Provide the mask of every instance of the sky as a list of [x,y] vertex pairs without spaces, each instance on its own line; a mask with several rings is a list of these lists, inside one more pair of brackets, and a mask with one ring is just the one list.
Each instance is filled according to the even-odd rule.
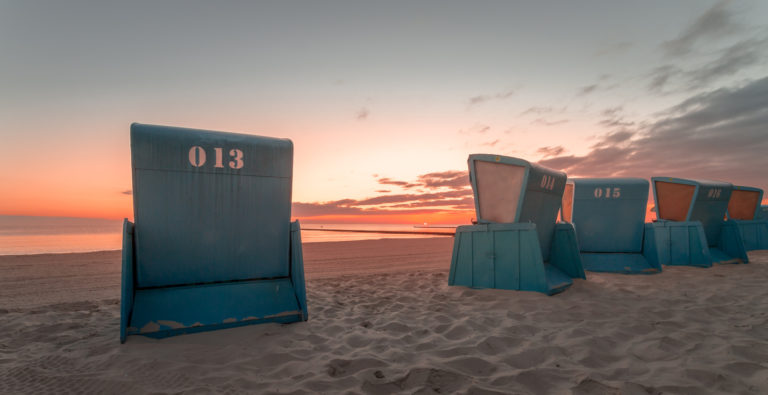
[[768,189],[768,2],[760,1],[428,1],[142,2],[0,1],[0,214],[114,218],[132,217],[129,126],[136,122],[290,138],[294,143],[293,216],[309,222],[466,223],[474,216],[466,162],[469,153],[488,153],[518,157],[568,172],[569,177],[660,176],[713,179]]

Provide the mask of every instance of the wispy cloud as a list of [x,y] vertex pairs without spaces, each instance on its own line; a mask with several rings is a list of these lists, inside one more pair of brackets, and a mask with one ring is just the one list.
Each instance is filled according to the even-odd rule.
[[363,107],[356,112],[355,117],[358,120],[363,120],[367,119],[370,113],[368,109],[364,107]]
[[543,118],[538,118],[532,121],[531,120],[531,124],[537,124],[547,126],[554,126],[566,123],[570,122],[569,121],[568,119],[550,120]]
[[545,158],[559,155],[566,151],[567,150],[563,147],[558,145],[559,146],[550,146],[540,147],[537,151],[537,153],[543,154]]
[[597,56],[601,56],[612,55],[625,52],[631,48],[634,44],[628,41],[622,41],[607,45],[604,47],[598,49],[595,54]]
[[515,89],[510,89],[505,91],[493,94],[486,94],[474,96],[468,99],[468,107],[470,107],[484,103],[493,100],[507,99],[515,94]]
[[386,178],[380,178],[376,181],[380,184],[385,185],[391,185],[400,187],[405,189],[409,189],[420,186],[420,184],[416,183],[411,183],[404,181],[394,180],[384,177]]
[[[452,170],[419,175],[416,180],[412,182],[392,180],[388,178],[378,178],[379,184],[396,185],[408,190],[416,187],[429,191],[421,193],[406,193],[381,195],[360,199],[345,199],[323,202],[298,202],[293,204],[293,215],[300,217],[307,217],[333,215],[363,215],[367,214],[386,215],[421,214],[462,210],[471,210],[474,206],[467,171]],[[377,193],[389,193],[391,190],[378,190]]]
[[132,190],[125,190],[123,191],[119,192],[124,195],[132,195]]
[[677,37],[662,44],[662,49],[667,56],[680,56],[685,55],[691,52],[697,43],[706,40],[716,39],[726,35],[731,34],[739,30],[740,26],[734,19],[732,12],[726,7],[730,1],[724,0],[715,4],[701,15],[682,31]]
[[518,115],[523,116],[531,114],[537,115],[548,114],[556,113],[557,114],[564,113],[567,109],[567,107],[538,106],[532,106],[523,111]]
[[484,134],[488,132],[491,128],[489,125],[479,124],[466,129],[460,129],[459,132],[461,134],[465,134],[469,135],[474,134]]

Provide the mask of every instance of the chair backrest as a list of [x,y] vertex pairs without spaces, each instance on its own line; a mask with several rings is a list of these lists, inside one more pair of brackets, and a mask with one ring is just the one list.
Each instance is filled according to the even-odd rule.
[[291,140],[247,135],[141,124],[131,124],[131,141],[137,287],[142,288],[265,278],[289,276],[289,247],[293,149]]
[[758,188],[743,186],[733,186],[733,190],[728,204],[727,215],[729,219],[744,220],[755,220],[760,209],[760,204],[762,200],[763,190]]
[[470,179],[474,194],[476,213],[478,223],[514,223],[535,222],[544,261],[548,260],[550,246],[566,181],[566,173],[546,168],[517,158],[485,154],[474,154],[469,156],[468,162],[470,174]]
[[616,252],[637,253],[642,252],[643,234],[649,187],[649,181],[639,178],[584,178],[568,180],[574,187],[572,202],[563,202],[563,206],[572,205],[571,221],[575,227],[580,248],[584,252]]
[[733,188],[732,184],[725,182],[662,177],[653,177],[652,180],[657,217],[660,219],[678,221],[700,221],[703,227],[710,246],[717,244]]

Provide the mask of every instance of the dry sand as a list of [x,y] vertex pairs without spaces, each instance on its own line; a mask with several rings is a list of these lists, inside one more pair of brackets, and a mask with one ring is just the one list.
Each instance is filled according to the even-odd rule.
[[750,252],[751,264],[716,266],[712,268],[666,267],[662,274],[647,276],[588,273],[588,281],[577,280],[572,288],[552,298],[538,293],[447,287],[447,277],[453,239],[435,238],[305,244],[304,248],[310,320],[304,323],[256,325],[156,340],[134,335],[122,346],[118,344],[120,252],[0,257],[0,393],[182,393],[434,393],[673,394],[768,393],[768,251]]

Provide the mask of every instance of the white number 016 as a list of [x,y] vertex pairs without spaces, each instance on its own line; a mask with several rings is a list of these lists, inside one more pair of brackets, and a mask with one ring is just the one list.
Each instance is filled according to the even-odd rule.
[[[189,149],[188,157],[190,164],[196,167],[201,167],[205,164],[207,159],[205,150],[199,146],[194,146]],[[239,149],[234,148],[229,151],[230,159],[228,162],[228,166],[233,169],[238,169],[242,168],[244,164],[243,159],[243,152]],[[223,161],[223,148],[218,147],[214,148],[215,158],[214,168],[224,168]]]

